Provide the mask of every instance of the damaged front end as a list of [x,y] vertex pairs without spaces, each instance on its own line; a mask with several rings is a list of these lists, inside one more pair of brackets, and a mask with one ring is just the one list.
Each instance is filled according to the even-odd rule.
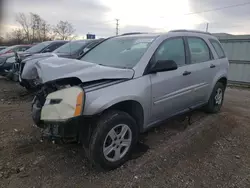
[[66,87],[59,89],[61,90],[56,90],[56,88],[51,88],[45,87],[40,91],[36,95],[32,103],[32,116],[34,123],[35,121],[36,126],[42,129],[42,137],[46,137],[53,140],[58,139],[76,139],[76,141],[79,136],[80,128],[82,117],[81,117],[84,104],[85,96],[84,90],[79,86],[74,86],[70,87]]
[[[103,66],[96,64],[77,60],[73,60],[62,58],[54,58],[53,57],[39,61],[33,64],[32,68],[28,71],[23,70],[22,77],[33,81],[36,85],[36,94],[32,104],[32,117],[36,125],[45,131],[47,135],[49,135],[54,138],[74,138],[77,140],[85,136],[79,136],[83,133],[88,132],[89,125],[93,118],[83,117],[83,111],[86,98],[86,93],[116,84],[132,78],[134,74],[133,69],[123,69]],[[83,128],[86,131],[82,131]]]
[[38,74],[37,70],[36,63],[42,60],[52,57],[57,57],[57,55],[52,53],[48,53],[50,54],[37,54],[29,57],[21,61],[20,62],[18,68],[18,76],[19,84],[24,87],[28,90],[35,89],[39,89],[39,85],[42,84],[42,81]]

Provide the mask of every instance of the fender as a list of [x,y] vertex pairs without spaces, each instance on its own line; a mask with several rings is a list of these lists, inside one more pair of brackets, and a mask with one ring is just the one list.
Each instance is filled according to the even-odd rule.
[[211,85],[210,92],[208,96],[210,97],[210,96],[213,91],[213,87],[214,89],[215,85],[218,81],[219,80],[222,78],[224,78],[228,79],[228,75],[227,70],[222,70],[218,72],[217,72],[216,76],[215,76]]
[[[106,96],[104,101],[102,96],[101,96],[95,100],[87,106],[85,106],[83,113],[83,115],[91,115],[98,114],[112,106],[118,103],[131,100],[135,101],[141,104],[141,105],[145,110],[145,106],[144,106],[142,101],[139,97],[134,95],[129,95],[131,96],[118,96],[115,98],[113,98],[113,96],[106,98]],[[85,110],[86,108],[86,112]]]

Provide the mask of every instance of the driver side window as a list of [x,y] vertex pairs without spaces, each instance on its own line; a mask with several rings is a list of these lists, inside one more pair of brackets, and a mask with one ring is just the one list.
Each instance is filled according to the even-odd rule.
[[182,38],[174,38],[172,39],[168,39],[162,43],[155,53],[155,62],[159,61],[160,60],[171,60],[175,61],[178,66],[182,66],[185,65],[185,53],[184,42]]

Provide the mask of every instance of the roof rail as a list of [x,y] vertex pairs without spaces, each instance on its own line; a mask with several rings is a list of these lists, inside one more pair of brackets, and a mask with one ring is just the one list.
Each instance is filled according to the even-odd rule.
[[121,36],[128,35],[140,34],[144,34],[146,33],[138,32],[129,32],[131,33],[127,33],[121,34]]
[[178,30],[172,30],[168,32],[186,32],[199,33],[204,34],[213,35],[211,33],[197,30],[189,30],[182,29]]

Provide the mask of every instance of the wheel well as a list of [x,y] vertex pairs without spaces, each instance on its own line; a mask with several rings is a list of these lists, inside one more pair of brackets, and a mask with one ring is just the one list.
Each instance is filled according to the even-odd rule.
[[139,102],[132,100],[128,100],[126,101],[120,102],[116,104],[113,105],[107,109],[119,110],[123,111],[127,113],[134,118],[136,122],[140,129],[141,130],[142,130],[144,121],[144,114],[142,106]]
[[222,83],[225,87],[227,84],[227,78],[225,77],[223,77],[219,79],[218,82]]

